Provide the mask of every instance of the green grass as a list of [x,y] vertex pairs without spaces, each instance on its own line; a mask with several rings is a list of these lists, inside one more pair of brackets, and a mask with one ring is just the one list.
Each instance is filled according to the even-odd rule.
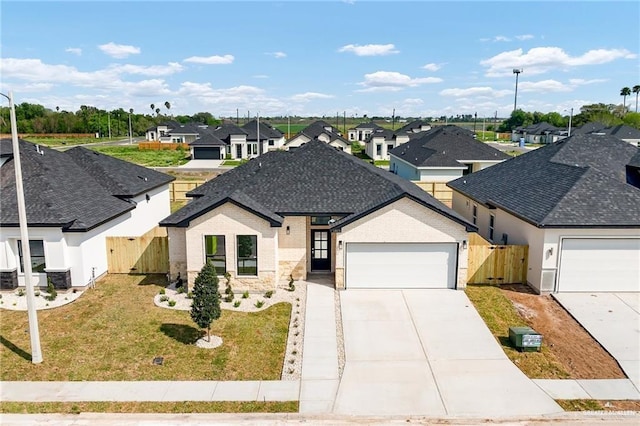
[[290,137],[294,136],[305,128],[310,124],[291,124],[290,126],[286,123],[282,124],[277,124],[273,125],[273,127],[279,130],[287,136],[287,132],[290,128]]
[[178,150],[139,150],[137,146],[95,146],[90,148],[98,152],[141,165],[149,167],[160,167],[179,166],[189,162],[189,155],[188,151]]
[[246,159],[243,159],[239,160],[224,160],[222,164],[224,166],[231,166],[233,167],[241,165],[246,163],[249,161]]
[[504,151],[504,153],[513,157],[519,156],[520,155],[524,153],[525,152],[514,150],[507,150],[509,151]]
[[[38,365],[31,364],[27,312],[0,310],[0,381],[50,381],[185,380],[279,380],[283,366],[291,308],[291,304],[279,303],[261,312],[246,313],[223,310],[221,317],[212,324],[211,333],[223,338],[223,345],[215,349],[200,349],[194,343],[203,333],[190,318],[189,312],[156,307],[153,303],[153,298],[165,284],[165,276],[122,275],[108,275],[74,302],[59,308],[38,312],[41,343],[44,362]],[[152,365],[152,359],[157,356],[165,357],[163,366]]]
[[299,404],[296,400],[286,402],[77,402],[73,403],[61,402],[32,403],[16,402],[0,402],[0,413],[33,414],[63,413],[68,414],[78,414],[84,412],[113,413],[255,413],[293,413],[298,412]]
[[171,201],[170,205],[170,209],[171,213],[173,213],[185,206],[187,203],[187,201]]
[[43,137],[34,137],[28,136],[24,139],[36,144],[43,145],[48,147],[67,146],[81,145],[86,144],[102,142],[106,142],[125,138],[126,137],[112,138],[113,139],[105,138],[65,138]]
[[570,378],[569,374],[557,359],[544,344],[540,352],[520,352],[511,345],[508,335],[509,327],[524,326],[528,325],[525,320],[521,317],[509,299],[503,294],[499,287],[487,285],[467,285],[466,294],[472,302],[482,318],[511,361],[523,371],[529,378],[546,379],[563,379]]
[[374,165],[379,166],[388,166],[390,165],[390,161],[388,160],[375,160],[374,163]]

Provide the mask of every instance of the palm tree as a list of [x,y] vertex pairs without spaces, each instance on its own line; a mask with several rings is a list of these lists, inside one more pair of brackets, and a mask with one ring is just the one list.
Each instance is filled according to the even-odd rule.
[[150,104],[150,107],[152,111],[152,115],[155,109],[155,104],[151,103],[153,104]]
[[167,110],[168,111],[169,111],[171,106],[170,102],[166,101],[164,104],[164,105]]
[[623,87],[621,90],[620,95],[623,96],[623,113],[625,112],[626,106],[626,97],[630,95],[631,93],[631,92],[630,88],[626,87]]
[[156,114],[156,116],[158,116],[160,111],[160,108],[156,108],[155,110]]
[[632,91],[636,96],[636,100],[635,111],[637,114],[638,110],[638,96],[640,92],[640,85],[635,85],[636,86],[633,86]]

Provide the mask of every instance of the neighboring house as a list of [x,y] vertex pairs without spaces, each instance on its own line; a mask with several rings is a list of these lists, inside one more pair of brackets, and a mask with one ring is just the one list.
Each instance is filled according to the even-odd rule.
[[538,292],[640,292],[640,157],[638,149],[610,135],[576,135],[522,155],[490,168],[458,179],[447,184],[453,189],[453,209],[478,226],[480,235],[495,243],[523,244],[529,246],[527,282]]
[[225,156],[235,160],[253,158],[259,156],[258,144],[255,140],[248,144],[247,137],[248,133],[243,129],[229,122],[226,122],[212,130],[211,134],[225,143],[226,147],[226,151]]
[[338,129],[334,127],[322,120],[318,120],[308,126],[300,132],[285,142],[283,148],[286,150],[294,150],[313,140],[319,140],[339,150],[351,153],[351,143],[342,136]]
[[205,261],[210,260],[220,275],[230,273],[234,288],[262,291],[272,288],[292,275],[297,281],[317,272],[334,274],[336,288],[463,288],[466,282],[468,233],[476,229],[471,223],[408,181],[331,147],[319,140],[311,140],[296,150],[267,152],[257,160],[251,161],[211,180],[189,193],[194,200],[159,223],[169,231],[170,275],[186,277],[191,285]]
[[[86,286],[94,279],[107,272],[106,236],[141,236],[155,227],[170,211],[169,183],[175,178],[162,173],[80,147],[76,147],[62,152],[37,146],[25,141],[19,141],[33,273],[36,285],[45,287],[49,278],[57,289]],[[0,170],[0,226],[0,289],[10,289],[25,285],[24,279],[17,204],[13,149],[10,139],[2,139],[0,143],[0,157],[3,161]]]
[[512,142],[518,142],[523,138],[525,143],[538,144],[546,144],[555,142],[566,137],[568,133],[568,129],[561,129],[545,122],[539,123],[524,127],[515,128],[512,132]]
[[389,152],[393,149],[407,142],[421,133],[431,129],[430,123],[419,120],[415,120],[396,130],[392,130],[380,128],[374,131],[368,138],[365,143],[365,153],[371,158],[376,161],[383,160],[390,160]]
[[260,121],[258,126],[258,120],[251,120],[241,127],[247,132],[247,143],[258,143],[257,140],[259,136],[261,146],[259,145],[258,147],[260,154],[271,151],[281,149],[285,142],[284,134],[279,130],[273,127],[266,122]]
[[207,133],[205,134],[189,144],[190,147],[191,159],[196,160],[204,160],[208,159],[219,160],[224,159],[228,152],[230,152],[226,143],[211,133]]
[[480,141],[476,140],[472,132],[454,125],[437,126],[427,132],[419,133],[410,140],[389,152],[390,162],[390,171],[406,179],[414,181],[437,183],[447,182],[461,176],[487,168],[510,158],[508,155]]
[[572,135],[584,134],[597,133],[606,128],[605,124],[598,122],[590,122],[582,125],[582,126],[572,129],[571,132]]
[[194,141],[206,133],[208,127],[209,126],[197,123],[188,123],[184,124],[173,121],[168,121],[156,126],[151,127],[146,130],[145,137],[147,141],[166,143],[183,143],[188,144]]
[[372,122],[365,123],[359,123],[356,127],[348,129],[348,141],[359,141],[363,142],[373,133],[378,130],[384,130],[383,128],[376,124]]
[[597,132],[613,136],[626,142],[631,144],[636,147],[640,147],[640,130],[634,128],[627,125],[618,125],[616,126],[608,127]]

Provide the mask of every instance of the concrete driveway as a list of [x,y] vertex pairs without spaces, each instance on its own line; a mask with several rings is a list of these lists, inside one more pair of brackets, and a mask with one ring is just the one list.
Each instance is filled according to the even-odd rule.
[[640,391],[640,293],[558,293],[553,296],[617,361],[636,388]]
[[334,413],[356,415],[502,416],[538,415],[562,412],[561,408],[546,394],[510,362],[463,291],[450,290],[348,290],[340,293],[346,361],[334,408]]
[[178,167],[184,169],[216,169],[220,167],[225,160],[213,160],[191,160],[185,164]]

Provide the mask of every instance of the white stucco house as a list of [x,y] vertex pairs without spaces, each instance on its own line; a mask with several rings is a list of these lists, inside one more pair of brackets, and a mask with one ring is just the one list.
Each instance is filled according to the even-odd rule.
[[483,237],[495,243],[529,245],[527,282],[539,293],[560,292],[640,292],[640,155],[638,149],[614,137],[606,135],[575,135],[514,158],[492,167],[447,183],[453,190],[453,209],[476,225]]
[[355,141],[364,142],[373,133],[378,130],[383,130],[383,128],[373,122],[367,122],[365,123],[361,123],[353,128],[348,129],[347,136],[349,141]]
[[343,137],[339,130],[322,120],[319,120],[312,123],[300,132],[285,142],[283,146],[283,150],[294,150],[313,140],[319,140],[341,151],[351,154],[351,143]]
[[189,193],[194,200],[159,223],[169,231],[170,275],[186,277],[190,286],[206,261],[211,261],[219,274],[230,273],[234,289],[260,290],[273,289],[291,275],[296,279],[306,279],[309,274],[331,274],[337,288],[464,288],[466,284],[468,232],[477,229],[470,222],[408,181],[376,167],[316,139],[308,142],[296,150],[267,152],[260,157],[214,178]]
[[523,127],[519,127],[513,130],[511,138],[512,142],[518,142],[523,138],[525,143],[536,144],[546,144],[555,142],[568,136],[568,129],[562,129],[545,122],[542,122]]
[[431,129],[430,124],[421,120],[415,120],[396,130],[392,130],[379,128],[370,133],[365,142],[365,153],[371,158],[376,161],[383,160],[390,160],[390,151],[407,142],[412,138],[416,138],[420,133],[425,132]]
[[[107,272],[106,236],[138,237],[153,229],[170,211],[169,186],[174,177],[80,147],[73,148],[64,152],[40,147],[26,141],[19,141],[34,284],[45,287],[49,278],[57,289],[81,288]],[[1,184],[0,201],[0,289],[6,290],[25,285],[17,206],[13,149],[10,139],[2,139],[0,143],[0,180]]]

